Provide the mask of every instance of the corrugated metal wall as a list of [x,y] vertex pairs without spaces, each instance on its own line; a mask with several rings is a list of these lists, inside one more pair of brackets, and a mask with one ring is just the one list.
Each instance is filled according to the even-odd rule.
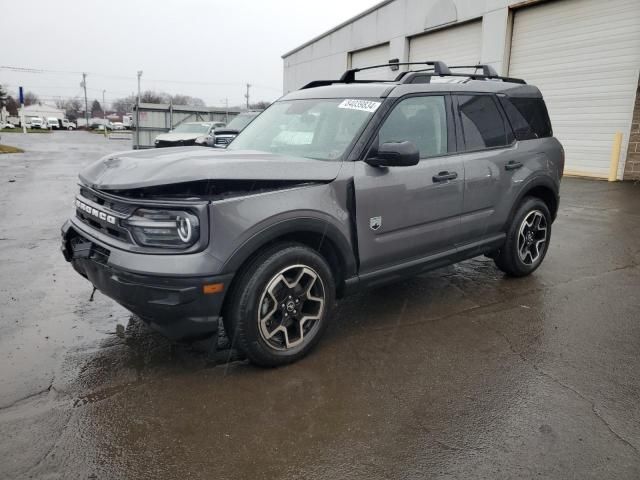
[[624,136],[619,176],[621,179],[637,86],[640,63],[640,2],[636,0],[568,0],[547,3],[515,10],[509,75],[520,77],[540,88],[547,104],[555,136],[562,142],[566,152],[565,173],[604,178],[608,176],[610,155],[614,134],[621,131]]
[[203,107],[175,106],[168,104],[152,104],[142,103],[139,110],[139,129],[136,124],[138,113],[134,111],[133,119],[134,125],[133,140],[133,148],[150,148],[154,146],[154,140],[157,135],[167,132],[184,122],[199,121],[215,121],[228,122],[240,112],[236,111],[228,111]]

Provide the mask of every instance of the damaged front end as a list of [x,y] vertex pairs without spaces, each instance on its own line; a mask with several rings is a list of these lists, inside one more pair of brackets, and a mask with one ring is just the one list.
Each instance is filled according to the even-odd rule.
[[174,340],[191,340],[216,334],[226,290],[233,276],[233,272],[223,272],[222,266],[207,249],[211,240],[210,209],[215,202],[244,197],[285,190],[324,182],[285,180],[201,180],[196,181],[127,189],[101,190],[82,184],[74,202],[75,213],[62,228],[62,253],[77,272],[90,281],[96,289],[122,305],[167,337]]
[[[299,200],[307,200],[306,209],[317,202],[298,194],[299,188],[321,188],[335,179],[340,169],[340,162],[324,162],[249,151],[216,153],[213,149],[177,148],[165,150],[126,152],[109,156],[91,164],[80,173],[80,187],[74,203],[75,213],[62,227],[62,252],[77,272],[89,280],[95,288],[128,309],[161,333],[173,340],[189,340],[217,334],[223,303],[237,267],[229,262],[235,251],[254,234],[253,228],[259,229],[284,211],[282,205],[292,205]],[[262,196],[277,192],[279,197],[272,202],[262,200]]]
[[215,201],[244,196],[253,195],[327,182],[298,180],[267,180],[263,179],[249,180],[225,180],[203,180],[138,188],[114,190],[109,193],[131,199],[162,200],[184,200],[195,201],[200,200]]

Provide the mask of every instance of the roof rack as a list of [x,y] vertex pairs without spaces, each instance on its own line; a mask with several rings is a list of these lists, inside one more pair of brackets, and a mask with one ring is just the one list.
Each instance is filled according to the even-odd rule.
[[[395,79],[396,82],[403,83],[414,83],[416,77],[432,77],[436,76],[459,77],[468,78],[474,80],[499,80],[512,83],[527,84],[523,79],[510,77],[500,76],[491,65],[483,64],[477,64],[475,65],[462,65],[448,66],[450,73],[444,75],[436,73],[430,69],[425,69],[401,72]],[[482,69],[482,74],[474,73],[452,73],[451,69],[473,69],[477,70]]]
[[[404,65],[426,65],[431,68],[416,70],[410,70],[399,73],[393,81],[402,84],[409,83],[413,83],[416,77],[426,77],[428,82],[431,77],[463,77],[475,80],[499,80],[513,83],[526,84],[525,80],[517,78],[500,76],[492,66],[486,64],[447,66],[443,61],[426,61],[422,62],[410,62],[390,63],[351,69],[347,70],[338,80],[315,80],[305,85],[300,89],[306,89],[330,85],[336,83],[366,83],[389,82],[389,80],[359,80],[355,79],[355,74],[361,71],[366,70],[384,67],[392,67]],[[450,69],[473,69],[477,70],[482,69],[482,74],[474,73],[452,73]]]
[[432,66],[435,74],[443,76],[451,73],[449,69],[445,63],[441,61],[426,61],[422,62],[391,62],[391,63],[375,65],[364,67],[350,69],[344,72],[339,81],[341,83],[352,83],[356,82],[355,73],[366,70],[384,67],[394,67],[404,65],[427,65]]

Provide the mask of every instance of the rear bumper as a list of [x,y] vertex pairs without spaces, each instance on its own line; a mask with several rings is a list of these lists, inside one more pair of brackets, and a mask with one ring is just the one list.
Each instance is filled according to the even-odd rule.
[[62,226],[62,242],[61,249],[64,256],[78,273],[88,279],[98,290],[138,316],[153,328],[172,340],[187,340],[205,337],[217,332],[225,291],[209,294],[203,293],[203,285],[221,283],[227,288],[234,274],[211,276],[172,276],[171,271],[172,262],[168,262],[166,275],[149,275],[129,272],[118,266],[109,263],[110,247],[101,244],[95,239],[76,229],[68,222]]

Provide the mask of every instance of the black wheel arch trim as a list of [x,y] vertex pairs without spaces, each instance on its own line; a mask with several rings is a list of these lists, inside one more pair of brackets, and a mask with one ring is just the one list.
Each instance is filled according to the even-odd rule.
[[328,220],[311,217],[298,217],[280,221],[265,228],[255,234],[239,247],[224,264],[222,272],[236,272],[248,259],[265,246],[277,239],[297,234],[318,234],[327,237],[337,250],[344,279],[356,275],[357,265],[353,248],[350,242],[340,230]]
[[556,208],[550,211],[552,218],[552,222],[555,220],[559,206],[559,187],[552,179],[546,176],[540,175],[528,180],[524,185],[520,187],[520,191],[516,200],[511,208],[506,227],[507,228],[517,209],[525,197],[530,195],[531,191],[536,188],[541,187],[548,189],[554,196],[556,204]]

